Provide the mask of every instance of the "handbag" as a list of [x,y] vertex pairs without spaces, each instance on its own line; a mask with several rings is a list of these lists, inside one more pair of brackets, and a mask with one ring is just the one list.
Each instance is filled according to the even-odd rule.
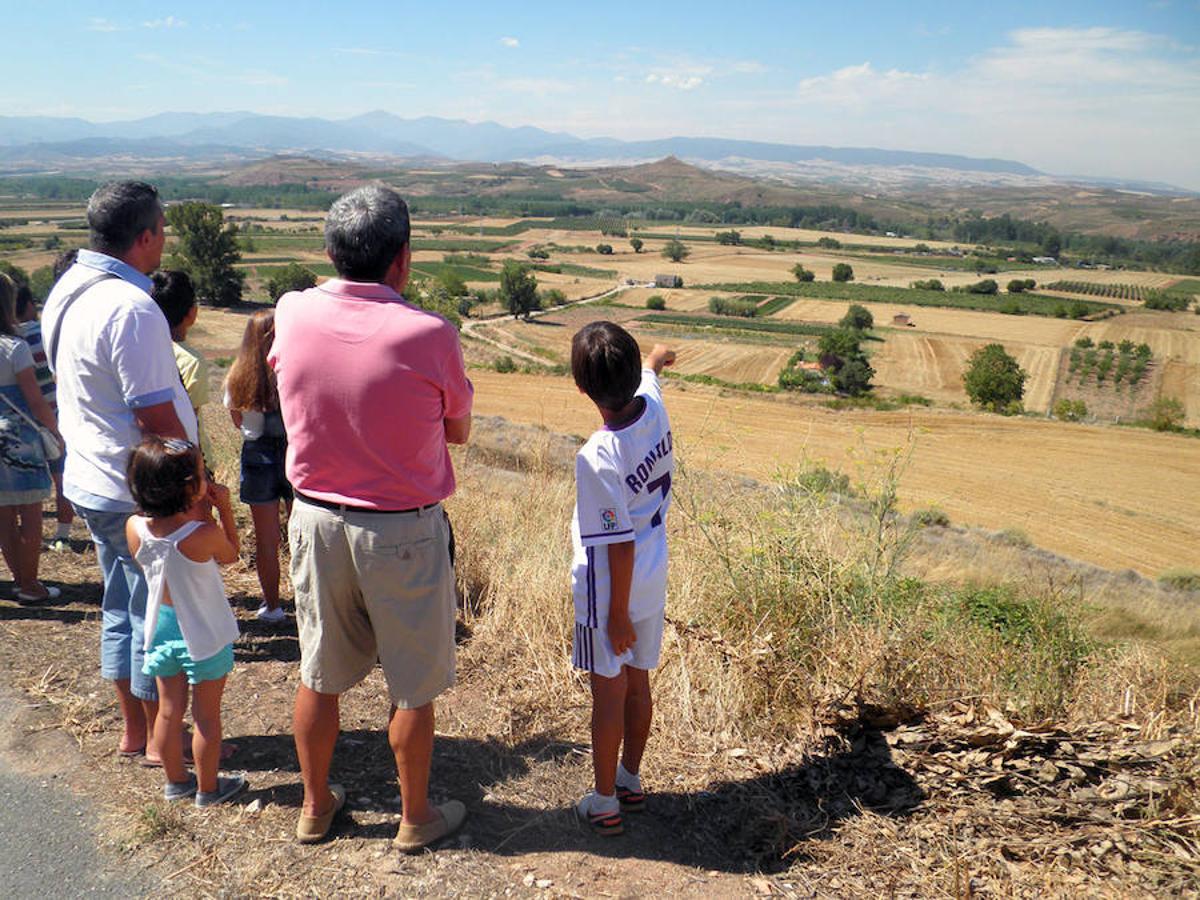
[[58,439],[50,430],[36,421],[13,403],[7,396],[0,394],[0,398],[16,413],[34,428],[40,438],[45,459],[47,463],[56,461],[61,457],[63,451]]

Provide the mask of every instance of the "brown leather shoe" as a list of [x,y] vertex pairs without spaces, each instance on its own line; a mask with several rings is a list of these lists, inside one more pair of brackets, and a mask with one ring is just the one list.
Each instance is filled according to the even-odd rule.
[[296,829],[296,837],[298,842],[304,844],[310,844],[322,841],[327,835],[335,817],[344,807],[346,799],[346,793],[342,786],[335,784],[329,784],[329,790],[333,803],[329,811],[322,816],[312,816],[301,814]]
[[460,828],[465,820],[466,812],[464,804],[456,800],[452,800],[435,808],[438,817],[422,825],[401,824],[392,845],[402,853],[414,853],[443,838],[452,834]]

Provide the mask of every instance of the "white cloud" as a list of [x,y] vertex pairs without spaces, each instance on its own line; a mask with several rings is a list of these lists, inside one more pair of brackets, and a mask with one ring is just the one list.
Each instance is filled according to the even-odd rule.
[[106,19],[97,17],[89,18],[86,28],[88,31],[108,33],[124,30],[124,28]]
[[504,36],[506,37],[501,37],[499,42],[504,46],[510,48],[518,48],[520,44],[518,38],[510,36]]
[[169,29],[186,28],[188,25],[187,21],[177,18],[171,14],[163,18],[142,22],[142,27],[150,29]]
[[730,65],[730,71],[736,74],[762,74],[768,71],[767,66],[759,62],[750,60],[744,61],[736,61]]
[[672,73],[665,73],[661,74],[651,73],[646,79],[648,83],[655,83],[685,91],[690,91],[704,83],[701,76]]

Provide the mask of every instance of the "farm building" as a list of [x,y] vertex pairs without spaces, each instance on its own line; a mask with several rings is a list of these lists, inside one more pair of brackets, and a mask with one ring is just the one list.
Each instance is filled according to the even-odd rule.
[[1032,262],[1036,264],[1047,265],[1058,265],[1058,262],[1056,258],[1051,256],[1032,256]]
[[898,313],[894,315],[892,323],[894,326],[911,327],[915,327],[910,315],[906,313]]
[[660,274],[655,276],[654,282],[656,288],[683,288],[683,281],[682,277],[674,274],[668,275]]

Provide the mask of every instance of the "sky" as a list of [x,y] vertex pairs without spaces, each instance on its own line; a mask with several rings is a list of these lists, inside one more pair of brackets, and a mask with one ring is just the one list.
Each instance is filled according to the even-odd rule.
[[0,115],[51,115],[110,121],[168,112],[242,111],[339,119],[378,109],[406,117],[429,115],[624,139],[699,136],[941,152],[1018,160],[1050,173],[1154,180],[1200,190],[1200,0],[1064,0],[986,4],[955,2],[707,2],[468,2],[278,2],[14,2],[7,0],[7,45],[0,64]]

